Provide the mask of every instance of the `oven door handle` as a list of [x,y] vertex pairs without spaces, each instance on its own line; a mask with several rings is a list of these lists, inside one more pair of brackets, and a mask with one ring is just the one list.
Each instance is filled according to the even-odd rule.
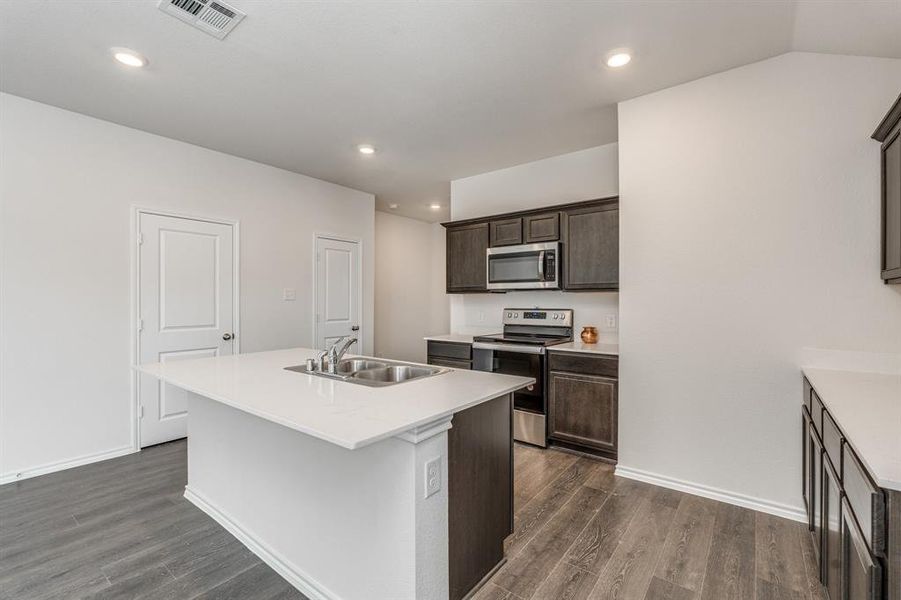
[[480,342],[475,342],[471,345],[473,349],[493,350],[511,352],[542,355],[545,354],[545,348],[542,346],[522,345],[512,344],[499,344]]

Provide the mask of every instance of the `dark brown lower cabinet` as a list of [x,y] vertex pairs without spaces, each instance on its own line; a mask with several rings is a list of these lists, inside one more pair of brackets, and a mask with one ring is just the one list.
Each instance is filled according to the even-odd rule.
[[505,395],[454,414],[451,428],[448,432],[448,482],[449,568],[450,600],[460,600],[504,560],[504,540],[513,532],[513,456],[512,433],[512,395]]
[[[844,600],[882,600],[882,571],[879,562],[871,555],[849,503],[845,500],[842,504],[842,513],[843,579],[843,595],[838,597]],[[895,597],[901,591],[895,590]],[[830,600],[836,597],[830,594]]]
[[823,502],[821,531],[823,536],[822,549],[822,580],[829,594],[830,600],[837,600],[841,599],[842,553],[841,537],[842,533],[842,498],[841,485],[837,474],[829,458],[824,456],[822,481],[823,489]]
[[809,471],[810,465],[808,444],[809,446],[809,437],[810,421],[809,412],[805,406],[802,406],[802,413],[801,424],[802,422],[801,435],[802,463],[802,480],[801,478],[802,497],[805,511],[808,516],[808,526],[810,526],[810,506],[809,502],[810,494],[809,490],[810,486]]
[[[841,427],[828,408],[828,398],[821,398],[805,379],[805,398],[802,407],[802,434],[806,439],[802,452],[804,483],[802,487],[820,578],[831,600],[901,600],[901,491],[881,488],[856,453]],[[810,397],[816,413],[822,414],[821,428],[816,427],[816,417],[812,418],[808,409]],[[822,429],[826,442],[820,436],[817,429]]]
[[814,427],[809,427],[809,450],[810,462],[809,469],[810,485],[809,520],[812,529],[813,547],[817,560],[821,563],[823,535],[822,520],[822,460],[823,452],[822,443]]
[[564,352],[549,352],[548,391],[548,435],[551,443],[613,459],[617,459],[618,400],[617,357]]
[[452,342],[437,340],[427,340],[427,363],[432,365],[463,369],[471,369],[472,364],[471,359],[471,344],[458,342]]

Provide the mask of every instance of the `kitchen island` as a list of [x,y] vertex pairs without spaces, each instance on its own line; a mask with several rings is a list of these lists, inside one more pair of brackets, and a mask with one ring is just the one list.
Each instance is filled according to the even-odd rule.
[[184,496],[211,516],[308,597],[327,599],[460,599],[503,561],[503,539],[512,532],[512,469],[511,392],[534,383],[533,379],[453,369],[432,376],[383,387],[373,387],[287,370],[317,355],[315,349],[296,349],[143,365],[138,370],[188,392],[188,482]]

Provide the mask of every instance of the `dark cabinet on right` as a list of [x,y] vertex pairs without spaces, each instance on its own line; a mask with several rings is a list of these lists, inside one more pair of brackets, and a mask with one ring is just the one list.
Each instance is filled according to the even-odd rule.
[[617,290],[619,286],[619,217],[618,198],[580,207],[571,208],[564,211],[564,235],[563,288],[567,290]]
[[548,436],[551,443],[557,445],[598,455],[613,460],[617,459],[618,417],[618,357],[550,350],[548,354]]
[[803,388],[802,419],[805,444],[801,455],[804,462],[802,491],[820,579],[830,600],[901,600],[901,492],[879,487],[848,439],[824,399],[805,376]]
[[901,284],[901,95],[899,97],[871,137],[882,143],[880,155],[881,185],[881,212],[882,216],[881,239],[881,276],[886,283]]

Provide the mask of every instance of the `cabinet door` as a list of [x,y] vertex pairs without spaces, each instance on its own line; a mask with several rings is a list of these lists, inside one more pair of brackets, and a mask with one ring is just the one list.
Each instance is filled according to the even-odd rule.
[[823,537],[821,565],[822,579],[831,599],[841,599],[842,551],[841,540],[842,526],[841,489],[837,473],[828,457],[824,454],[823,465],[823,507],[821,516],[822,520],[821,528]]
[[549,435],[553,439],[603,451],[609,454],[615,453],[617,449],[617,380],[613,378],[556,371],[551,371],[549,379]]
[[447,228],[446,235],[447,254],[446,261],[446,288],[448,293],[475,292],[487,292],[487,261],[486,254],[489,242],[489,230],[488,223],[474,224]]
[[809,464],[808,473],[810,481],[809,485],[810,519],[811,532],[814,550],[819,565],[820,563],[822,540],[822,459],[823,451],[821,442],[815,428],[811,425],[808,432],[808,448]]
[[806,406],[802,406],[801,430],[802,462],[802,478],[801,482],[803,503],[807,515],[808,523],[808,529],[812,528],[812,521],[811,508],[809,500],[809,489],[810,485],[809,472],[810,467],[808,441],[809,436],[810,420]]
[[560,216],[557,212],[544,214],[527,216],[523,218],[523,227],[525,243],[535,243],[557,241],[560,236]]
[[619,244],[618,203],[611,203],[590,207],[566,210],[565,217],[564,262],[563,266],[564,274],[563,285],[565,290],[618,290]]
[[901,131],[897,127],[885,141],[882,147],[882,219],[883,223],[882,240],[883,255],[882,260],[882,273],[883,279],[897,283],[901,283]]
[[522,244],[523,237],[522,234],[522,218],[513,218],[511,219],[499,220],[490,222],[490,244],[492,247]]
[[873,558],[868,549],[855,517],[847,501],[842,502],[842,547],[843,589],[842,600],[880,600],[882,576],[880,564]]

